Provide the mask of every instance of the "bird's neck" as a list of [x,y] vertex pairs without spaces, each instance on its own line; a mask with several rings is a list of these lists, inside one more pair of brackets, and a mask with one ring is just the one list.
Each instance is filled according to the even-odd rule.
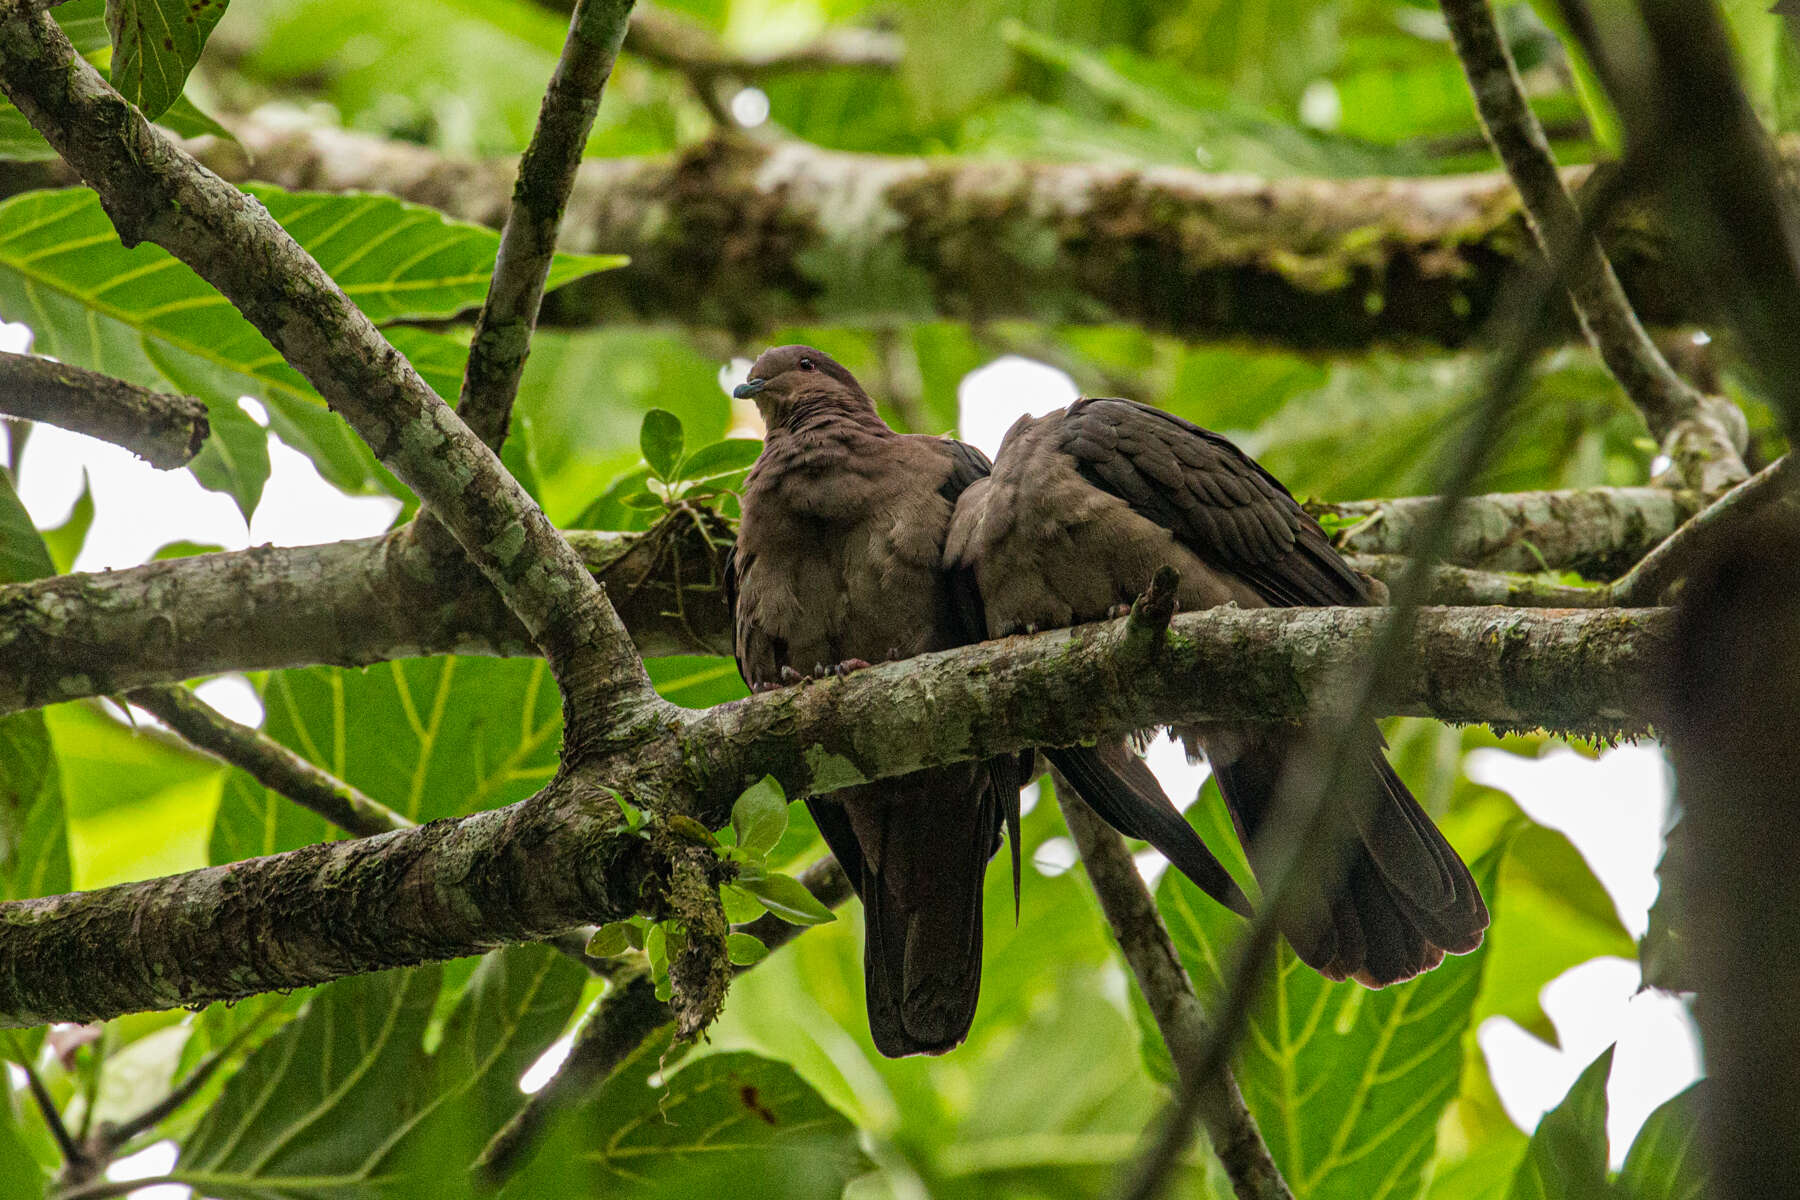
[[800,396],[787,406],[768,430],[770,436],[789,435],[799,437],[833,428],[852,427],[876,436],[891,436],[893,431],[882,421],[873,404],[866,396],[850,396],[839,395]]

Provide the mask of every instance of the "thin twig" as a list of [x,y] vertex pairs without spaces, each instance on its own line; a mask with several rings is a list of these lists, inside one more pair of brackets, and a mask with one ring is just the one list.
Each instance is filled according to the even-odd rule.
[[502,232],[495,271],[474,332],[457,412],[482,440],[497,451],[506,436],[511,410],[528,353],[566,204],[601,98],[627,29],[634,0],[576,0],[562,53],[546,90],[533,138],[521,161],[510,209]]
[[1607,588],[1594,590],[1604,596],[1604,606],[1638,607],[1656,604],[1671,585],[1687,570],[1699,551],[1745,519],[1765,513],[1767,505],[1791,498],[1800,480],[1800,471],[1790,453],[1732,489],[1662,542],[1624,576]]
[[346,831],[363,837],[414,827],[415,822],[309,762],[257,730],[227,718],[181,685],[169,685],[140,688],[127,693],[126,699],[157,716],[189,742],[245,772],[279,794]]
[[224,1045],[204,1059],[178,1084],[163,1097],[122,1122],[102,1126],[96,1137],[95,1157],[109,1159],[138,1136],[154,1128],[177,1111],[204,1087],[208,1081],[252,1034],[259,1030],[275,1010],[269,1009],[239,1030]]
[[1054,786],[1066,823],[1079,848],[1091,884],[1163,1038],[1181,1083],[1201,1096],[1198,1114],[1239,1200],[1293,1200],[1291,1194],[1228,1068],[1206,1078],[1200,1074],[1209,1031],[1207,1020],[1155,904],[1121,837],[1094,814],[1058,776]]
[[66,1165],[70,1170],[79,1171],[91,1166],[91,1161],[86,1152],[68,1130],[54,1101],[36,1069],[22,1056],[16,1056],[17,1064],[25,1074],[30,1093]]
[[[1747,475],[1727,414],[1713,411],[1724,400],[1707,400],[1672,369],[1643,328],[1597,238],[1584,235],[1566,276],[1567,291],[1590,343],[1689,484],[1709,493],[1737,482]],[[1575,202],[1566,188],[1542,129],[1525,98],[1517,69],[1487,0],[1439,0],[1488,137],[1517,187],[1529,227],[1543,253],[1582,223]]]
[[122,446],[163,471],[181,466],[198,454],[210,432],[205,403],[191,396],[157,392],[123,380],[33,355],[0,352],[0,415],[40,421]]

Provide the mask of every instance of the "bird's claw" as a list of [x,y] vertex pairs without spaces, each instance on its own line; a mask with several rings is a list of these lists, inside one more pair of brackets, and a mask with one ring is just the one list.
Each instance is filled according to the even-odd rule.
[[804,677],[792,667],[784,665],[780,669],[779,676],[782,685],[791,686],[802,682]]
[[830,673],[839,677],[848,676],[852,671],[868,668],[871,664],[865,660],[858,658],[849,658],[839,662],[830,668]]

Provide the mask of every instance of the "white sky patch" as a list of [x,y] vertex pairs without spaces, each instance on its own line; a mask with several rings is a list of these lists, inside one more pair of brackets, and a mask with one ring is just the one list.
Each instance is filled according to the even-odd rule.
[[25,353],[29,348],[32,338],[31,330],[25,324],[13,324],[0,321],[0,351],[16,353]]
[[244,675],[233,673],[208,680],[195,687],[197,697],[231,720],[253,727],[260,727],[264,716],[264,707],[255,689]]
[[527,1070],[521,1077],[518,1085],[521,1092],[528,1095],[533,1094],[542,1089],[561,1068],[572,1051],[573,1033],[563,1036],[551,1044]]
[[[122,1182],[165,1175],[174,1168],[177,1158],[177,1144],[172,1140],[165,1140],[153,1144],[141,1151],[118,1160],[106,1169],[105,1175],[108,1180]],[[182,1200],[192,1194],[184,1185],[164,1184],[137,1189],[129,1193],[130,1200]]]
[[1562,1050],[1546,1045],[1506,1018],[1489,1018],[1477,1033],[1503,1106],[1515,1123],[1529,1132],[1548,1109],[1560,1103],[1580,1073],[1609,1045],[1617,1043],[1608,1091],[1611,1164],[1617,1168],[1649,1114],[1700,1076],[1698,1044],[1693,1023],[1680,999],[1652,991],[1638,993],[1639,971],[1635,964],[1614,957],[1581,963],[1546,986],[1541,999],[1562,1044]]
[[158,471],[120,447],[41,423],[34,427],[20,463],[19,494],[34,523],[43,529],[64,523],[80,494],[84,469],[96,503],[94,521],[74,568],[84,572],[141,565],[162,545],[182,539],[234,550],[261,543],[290,546],[369,536],[388,528],[400,504],[390,496],[348,496],[326,482],[307,457],[272,436],[269,445],[271,473],[248,529],[230,497],[204,489],[188,470]]
[[968,374],[958,387],[958,437],[994,457],[1005,434],[1021,415],[1039,416],[1066,406],[1079,397],[1079,391],[1069,374],[1045,363],[1009,354]]
[[1075,843],[1069,837],[1053,837],[1040,844],[1033,855],[1032,864],[1043,876],[1054,877],[1063,874],[1078,861],[1079,855]]
[[746,87],[737,92],[730,100],[729,109],[734,120],[742,127],[751,128],[762,125],[768,119],[771,109],[769,97],[760,88]]

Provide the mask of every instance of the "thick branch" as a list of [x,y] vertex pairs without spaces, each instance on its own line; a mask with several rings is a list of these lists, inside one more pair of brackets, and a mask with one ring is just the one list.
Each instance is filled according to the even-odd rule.
[[[126,246],[152,240],[186,263],[231,301],[450,529],[557,669],[563,689],[602,694],[602,682],[617,681],[616,700],[637,703],[652,694],[623,627],[577,556],[522,488],[289,234],[258,204],[192,160],[145,121],[73,47],[49,17],[13,3],[0,8],[0,85],[33,125],[96,192]],[[574,705],[573,712],[590,717],[596,705]]]
[[[1680,479],[1704,491],[1715,491],[1744,479],[1747,473],[1724,414],[1711,411],[1726,401],[1709,402],[1676,374],[1644,330],[1598,240],[1585,238],[1566,271],[1567,289],[1587,337],[1625,393],[1639,409],[1651,431],[1682,472]],[[1561,177],[1543,131],[1528,104],[1512,56],[1497,27],[1488,0],[1441,0],[1441,7],[1472,90],[1485,132],[1518,189],[1533,237],[1543,252],[1560,239],[1572,238],[1582,219]]]
[[[492,591],[395,534],[322,546],[252,549],[0,587],[0,712],[223,672],[276,669],[322,663],[352,665],[442,653],[517,655],[534,653],[530,640]],[[1571,567],[1604,576],[1621,570],[1676,528],[1699,504],[1691,494],[1643,488],[1483,496],[1465,504],[1453,562],[1489,563],[1527,571]],[[730,529],[710,521],[705,531],[678,517],[646,535],[570,531],[566,535],[603,584],[643,655],[731,653],[730,625],[711,557]],[[1602,593],[1522,578],[1439,567],[1433,571],[1431,603],[1591,608]],[[1314,510],[1369,518],[1341,537],[1357,568],[1389,580],[1428,500],[1313,505]]]
[[[536,652],[531,640],[491,587],[397,534],[300,548],[261,548],[157,562],[126,570],[65,576],[0,588],[0,712],[229,671],[276,669],[322,663],[352,666],[399,658],[450,653],[524,655]],[[730,653],[728,623],[716,582],[706,565],[713,550],[693,524],[682,520],[646,535],[575,533],[570,536],[588,567],[609,590],[643,654]],[[678,577],[670,565],[678,556],[684,568]]]
[[271,789],[348,832],[362,837],[413,827],[416,823],[312,764],[255,729],[225,717],[182,686],[157,686],[135,689],[126,698],[155,715],[192,744],[241,769]]
[[1067,825],[1079,848],[1086,871],[1117,942],[1142,992],[1184,1087],[1202,1092],[1201,1119],[1239,1200],[1293,1200],[1291,1195],[1229,1070],[1221,1070],[1214,1080],[1196,1080],[1208,1032],[1205,1015],[1149,892],[1120,836],[1058,780],[1057,793]]
[[1710,543],[1728,535],[1747,519],[1763,513],[1767,505],[1792,498],[1800,475],[1800,469],[1790,453],[1731,490],[1680,528],[1605,591],[1614,603],[1625,605],[1648,605],[1656,603]]
[[472,340],[457,413],[490,448],[498,449],[507,432],[513,402],[526,360],[569,191],[598,108],[600,95],[611,73],[632,7],[632,0],[576,0],[564,49],[546,90],[534,136],[521,161],[517,182],[502,233],[495,270]]
[[[1510,270],[1537,257],[1509,180],[1499,173],[1446,178],[1264,181],[1181,169],[902,158],[838,153],[796,144],[765,146],[739,139],[706,143],[674,156],[583,162],[561,240],[563,250],[629,253],[633,264],[560,290],[545,302],[543,321],[570,326],[625,319],[725,328],[747,336],[789,324],[880,324],[941,317],[1128,323],[1194,338],[1246,337],[1304,347],[1362,348],[1381,342],[1471,344]],[[294,188],[384,191],[495,227],[505,219],[515,175],[511,161],[456,161],[422,147],[332,130],[299,131],[235,122],[257,178]],[[1604,242],[1638,312],[1652,325],[1707,319],[1701,287],[1671,266],[1668,232],[1635,214],[1603,229]],[[196,152],[227,178],[247,178],[251,170],[236,147],[199,143]],[[0,165],[0,193],[57,182],[40,164]],[[1589,173],[1579,167],[1563,174],[1573,187]]]
[[204,403],[191,396],[156,392],[118,379],[37,356],[0,352],[0,415],[44,422],[122,446],[163,471],[181,466],[198,454],[210,430]]
[[[148,882],[0,906],[0,1014],[13,1024],[103,1019],[131,1009],[185,1005],[319,983],[344,975],[476,953],[506,942],[544,939],[576,925],[618,919],[634,912],[649,865],[647,843],[622,831],[608,790],[566,771],[543,794],[509,808],[369,838],[328,844]],[[1124,621],[999,641],[872,667],[843,678],[778,691],[672,719],[668,737],[605,762],[608,783],[656,794],[682,789],[696,797],[696,817],[720,827],[744,785],[770,773],[796,798],[916,769],[1179,721],[1295,718],[1314,711],[1308,696],[1326,704],[1372,641],[1385,614],[1373,609],[1227,610],[1177,615],[1151,663],[1129,651]],[[1641,732],[1655,716],[1650,678],[1668,652],[1670,615],[1664,610],[1435,609],[1422,611],[1389,708],[1392,712],[1595,733]]]
[[[1471,498],[1458,508],[1456,527],[1443,557],[1450,564],[1504,571],[1572,570],[1590,578],[1609,579],[1624,571],[1704,506],[1699,494],[1651,487],[1490,494]],[[1388,500],[1306,504],[1312,514],[1358,521],[1335,538],[1341,551],[1359,555],[1403,555],[1413,553],[1419,530],[1435,502],[1432,496]]]

